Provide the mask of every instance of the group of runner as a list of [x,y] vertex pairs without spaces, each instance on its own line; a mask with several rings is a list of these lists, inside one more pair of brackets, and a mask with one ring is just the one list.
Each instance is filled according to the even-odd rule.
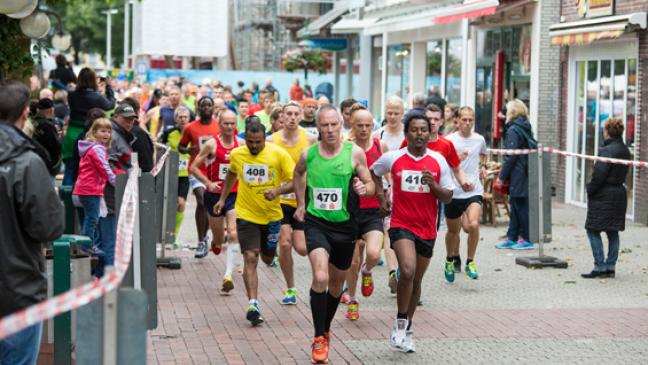
[[376,130],[373,116],[363,105],[346,99],[338,110],[334,105],[290,102],[280,106],[281,129],[269,135],[267,124],[254,115],[243,118],[228,109],[213,117],[214,100],[203,96],[196,104],[198,119],[187,124],[191,111],[181,106],[175,110],[176,127],[164,131],[164,140],[180,154],[178,216],[181,221],[188,192],[192,189],[198,202],[195,215],[199,241],[196,257],[208,255],[207,227],[212,228],[211,250],[218,255],[226,244],[226,265],[221,292],[228,295],[234,287],[232,274],[242,253],[244,282],[249,302],[245,316],[254,326],[264,322],[259,302],[257,268],[259,257],[270,265],[278,254],[280,267],[286,282],[286,291],[281,303],[287,305],[297,304],[292,251],[309,258],[312,269],[312,281],[309,295],[314,329],[311,362],[327,363],[331,340],[331,324],[347,285],[344,297],[348,307],[347,318],[357,320],[359,316],[356,289],[359,275],[363,297],[371,296],[375,288],[372,270],[380,261],[382,248],[389,270],[389,286],[397,297],[397,312],[389,344],[401,352],[415,352],[411,323],[421,294],[421,283],[431,259],[440,221],[440,203],[444,203],[447,222],[445,276],[450,283],[461,270],[459,255],[459,231],[468,232],[468,252],[465,264],[465,275],[471,280],[479,277],[474,260],[479,233],[482,187],[480,181],[486,154],[485,138],[473,132],[474,112],[468,107],[459,108],[458,131],[444,137],[438,135],[443,119],[442,109],[432,103],[422,110],[411,110],[406,115],[404,102],[396,96],[385,101],[385,124]]

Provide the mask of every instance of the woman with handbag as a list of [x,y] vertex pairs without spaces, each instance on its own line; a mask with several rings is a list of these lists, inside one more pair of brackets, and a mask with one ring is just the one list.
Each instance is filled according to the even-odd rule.
[[[534,248],[534,244],[529,241],[529,207],[528,184],[528,155],[506,155],[504,159],[501,171],[497,180],[494,185],[505,187],[508,185],[508,190],[510,209],[510,218],[506,241],[497,244],[495,248],[502,249],[527,250]],[[533,137],[531,125],[528,119],[528,110],[525,104],[517,98],[508,102],[506,106],[507,112],[507,121],[504,145],[506,149],[532,149],[537,147],[537,143]]]
[[[629,167],[621,164],[613,164],[598,161],[594,164],[592,178],[587,185],[588,205],[587,215],[585,226],[592,250],[594,261],[594,268],[590,273],[582,274],[581,277],[588,279],[602,277],[615,278],[615,266],[619,251],[619,231],[625,230],[625,219],[627,204],[627,193],[624,185]],[[620,118],[610,118],[605,123],[603,132],[604,144],[598,155],[604,157],[622,159],[631,159],[630,151],[622,139],[624,127]],[[601,234],[604,230],[609,240],[608,256],[606,260]]]

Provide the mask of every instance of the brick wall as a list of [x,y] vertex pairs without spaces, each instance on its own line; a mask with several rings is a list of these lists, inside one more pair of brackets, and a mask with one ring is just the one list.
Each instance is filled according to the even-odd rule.
[[[648,83],[645,79],[648,75],[648,31],[644,30],[638,32],[639,46],[639,53],[637,81],[638,99],[637,107],[636,130],[635,152],[640,161],[648,161],[648,111],[646,106],[648,101]],[[637,170],[635,177],[635,215],[634,220],[641,223],[648,224],[648,169],[642,168]],[[644,6],[648,8],[648,2]]]

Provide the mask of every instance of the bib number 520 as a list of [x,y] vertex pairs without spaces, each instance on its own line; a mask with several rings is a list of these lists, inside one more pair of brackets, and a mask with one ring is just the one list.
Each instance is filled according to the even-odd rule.
[[313,191],[314,203],[314,207],[319,210],[333,211],[342,209],[342,188],[314,188]]

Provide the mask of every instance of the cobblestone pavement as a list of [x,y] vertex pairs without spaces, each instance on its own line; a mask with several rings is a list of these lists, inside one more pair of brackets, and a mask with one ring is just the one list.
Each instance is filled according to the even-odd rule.
[[[569,269],[530,270],[515,264],[515,255],[537,255],[537,250],[522,253],[496,250],[493,245],[507,228],[504,221],[496,227],[482,227],[482,238],[475,262],[482,276],[478,281],[469,281],[462,273],[453,284],[446,283],[442,271],[442,259],[445,255],[444,236],[440,234],[433,261],[425,279],[422,298],[424,302],[415,315],[413,328],[417,347],[416,354],[402,354],[390,350],[387,339],[396,310],[395,298],[387,289],[387,269],[379,266],[374,272],[377,287],[371,298],[360,298],[360,320],[352,322],[344,318],[345,306],[341,305],[333,325],[334,336],[330,358],[332,364],[385,364],[403,362],[422,364],[449,362],[483,364],[603,364],[648,363],[648,250],[645,245],[648,227],[629,223],[626,231],[621,234],[621,251],[615,279],[583,280],[579,275],[592,269],[591,251],[583,229],[585,210],[554,203],[554,242],[547,246],[546,253],[569,261]],[[149,333],[149,364],[308,364],[312,328],[307,295],[312,273],[307,259],[294,255],[299,301],[297,306],[284,307],[279,304],[285,285],[280,270],[259,264],[259,298],[262,312],[267,322],[256,328],[251,328],[245,318],[247,300],[241,275],[235,274],[235,289],[232,296],[219,296],[218,290],[224,269],[224,257],[211,254],[203,260],[193,259],[193,250],[166,251],[183,259],[182,270],[158,270],[159,327]],[[191,200],[180,235],[182,242],[196,242]]]

